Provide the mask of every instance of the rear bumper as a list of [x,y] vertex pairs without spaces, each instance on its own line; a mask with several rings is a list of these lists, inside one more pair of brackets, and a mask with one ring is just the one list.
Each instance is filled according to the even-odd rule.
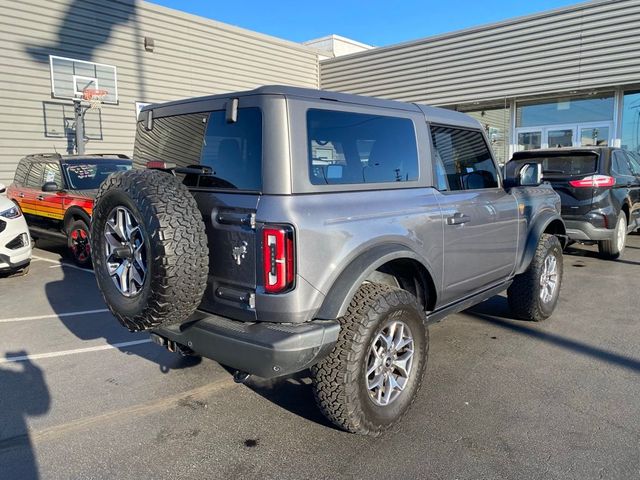
[[581,241],[594,241],[609,240],[613,239],[615,231],[612,229],[602,228],[598,228],[586,221],[570,220],[565,220],[566,229],[568,237],[572,240]]
[[181,325],[163,327],[152,331],[152,340],[162,345],[167,345],[167,340],[177,343],[199,354],[232,368],[265,378],[272,378],[296,372],[308,368],[329,354],[335,345],[339,332],[339,323],[334,320],[317,320],[299,324],[253,323],[230,320],[226,318],[197,311],[189,321]]

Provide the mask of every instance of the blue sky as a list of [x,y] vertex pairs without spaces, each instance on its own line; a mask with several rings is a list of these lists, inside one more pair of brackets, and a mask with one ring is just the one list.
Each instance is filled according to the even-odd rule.
[[293,41],[300,42],[334,33],[377,46],[382,46],[521,16],[574,4],[577,1],[557,0],[533,0],[525,2],[514,0],[467,0],[463,1],[449,0],[398,0],[394,1],[370,0],[322,0],[318,2],[306,2],[286,0],[265,1],[249,0],[222,1],[218,0],[151,0],[155,3]]

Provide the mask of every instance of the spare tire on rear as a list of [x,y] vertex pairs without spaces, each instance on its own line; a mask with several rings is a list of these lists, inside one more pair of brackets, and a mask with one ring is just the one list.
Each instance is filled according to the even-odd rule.
[[204,222],[195,200],[186,187],[171,174],[155,170],[131,170],[111,175],[100,187],[93,210],[91,229],[91,247],[94,270],[100,290],[108,307],[120,322],[131,331],[141,331],[165,325],[184,322],[194,312],[201,301],[206,287],[208,271],[208,248]]

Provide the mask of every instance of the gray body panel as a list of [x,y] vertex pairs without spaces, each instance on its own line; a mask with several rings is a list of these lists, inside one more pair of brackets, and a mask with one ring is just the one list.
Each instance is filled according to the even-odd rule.
[[[344,314],[354,291],[379,268],[391,261],[405,259],[419,265],[431,289],[427,308],[431,313],[445,310],[474,298],[483,299],[482,293],[509,284],[514,275],[526,268],[541,234],[552,221],[560,222],[559,231],[564,232],[559,213],[559,196],[548,186],[503,188],[501,178],[497,188],[440,192],[433,187],[434,175],[429,124],[455,127],[484,133],[480,124],[467,115],[442,109],[351,95],[289,87],[269,86],[246,92],[206,97],[145,108],[140,115],[141,122],[150,111],[154,118],[224,109],[231,98],[238,98],[238,108],[259,106],[263,114],[262,191],[254,193],[192,189],[206,222],[211,252],[209,286],[200,309],[235,320],[245,321],[299,323],[319,319],[334,319]],[[306,113],[310,108],[398,117],[413,121],[418,148],[419,174],[414,181],[363,184],[313,185],[309,176]],[[262,225],[290,225],[295,230],[295,287],[283,294],[267,294],[261,285],[262,265]],[[248,253],[240,266],[233,261],[232,250],[244,242]],[[449,221],[457,215],[469,217],[462,223]]]

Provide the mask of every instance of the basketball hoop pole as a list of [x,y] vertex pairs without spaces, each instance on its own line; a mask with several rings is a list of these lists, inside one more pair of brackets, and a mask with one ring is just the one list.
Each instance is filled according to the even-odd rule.
[[75,132],[76,148],[76,153],[79,155],[84,155],[85,151],[84,134],[84,114],[86,109],[83,106],[80,99],[74,99]]

